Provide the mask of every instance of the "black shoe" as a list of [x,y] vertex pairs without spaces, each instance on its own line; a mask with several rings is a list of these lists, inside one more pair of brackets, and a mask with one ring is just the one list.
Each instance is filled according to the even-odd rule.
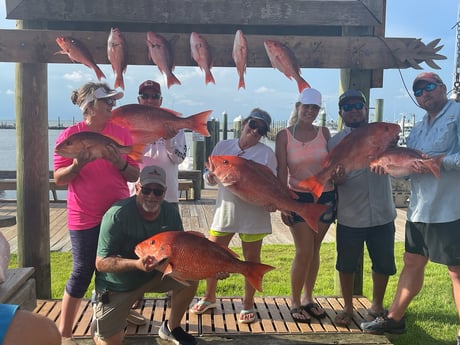
[[196,338],[184,331],[181,327],[177,327],[170,332],[166,319],[162,324],[159,330],[159,335],[161,339],[172,341],[176,345],[196,345],[197,343]]
[[378,317],[374,320],[369,322],[362,322],[361,327],[364,332],[380,335],[383,335],[384,333],[397,334],[402,334],[406,332],[405,321],[405,316],[399,321],[397,321],[392,318],[388,318],[386,314],[385,315]]

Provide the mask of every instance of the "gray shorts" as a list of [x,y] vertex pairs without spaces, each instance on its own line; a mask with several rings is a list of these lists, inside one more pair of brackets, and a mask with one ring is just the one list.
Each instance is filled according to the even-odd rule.
[[460,266],[460,219],[452,222],[442,223],[430,223],[406,222],[405,231],[405,248],[406,252],[421,255],[429,258],[432,262],[453,266]]
[[[178,291],[186,287],[170,277],[164,277],[162,280],[162,274],[160,273],[146,283],[135,290],[124,292],[118,292],[110,291],[106,292],[105,303],[100,300],[104,298],[99,297],[97,302],[93,307],[93,315],[95,326],[95,334],[102,339],[107,339],[123,330],[127,324],[126,319],[134,302],[143,297],[144,292],[166,292],[171,290]],[[98,290],[96,295],[100,296],[104,293]]]

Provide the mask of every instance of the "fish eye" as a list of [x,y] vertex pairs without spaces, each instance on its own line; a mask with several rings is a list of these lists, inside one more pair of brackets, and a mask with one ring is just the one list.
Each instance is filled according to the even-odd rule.
[[226,158],[224,161],[223,159],[223,164],[228,164],[229,162]]
[[150,245],[154,245],[155,244],[155,240],[151,240],[150,243]]

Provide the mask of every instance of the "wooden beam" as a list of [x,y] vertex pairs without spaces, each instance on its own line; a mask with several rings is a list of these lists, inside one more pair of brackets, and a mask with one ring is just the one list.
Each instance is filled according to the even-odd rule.
[[69,22],[120,23],[182,24],[196,25],[201,24],[265,25],[278,26],[313,25],[328,26],[332,24],[340,26],[373,26],[382,24],[383,0],[291,0],[287,1],[271,0],[153,0],[119,0],[115,1],[73,0],[62,1],[50,0],[6,0],[7,19],[33,20]]
[[[284,43],[293,50],[302,68],[337,68],[370,69],[408,68],[426,61],[434,68],[433,60],[447,58],[437,53],[443,46],[437,46],[437,40],[426,45],[420,40],[413,38],[354,37],[288,36],[247,35],[248,47],[248,67],[271,67],[263,43],[266,39],[275,39]],[[58,35],[71,36],[80,40],[86,45],[98,64],[108,64],[106,49],[107,45],[108,32],[64,31],[38,30],[0,30],[0,62],[43,63],[71,63],[67,55],[55,54],[60,49],[55,41]],[[213,53],[215,67],[233,67],[232,52],[234,35],[209,34],[204,36],[208,41]],[[145,40],[146,33],[124,32],[128,45],[128,65],[151,65]],[[190,51],[189,34],[183,34],[161,33],[172,42],[177,66],[197,66],[191,57]]]

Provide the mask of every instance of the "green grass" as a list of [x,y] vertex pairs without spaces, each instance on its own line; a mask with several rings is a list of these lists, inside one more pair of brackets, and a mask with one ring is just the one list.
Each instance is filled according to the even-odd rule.
[[[452,296],[451,282],[445,266],[429,263],[426,270],[424,286],[421,293],[412,301],[407,313],[407,334],[390,339],[396,345],[422,344],[439,345],[455,344],[458,319]],[[267,273],[264,278],[264,292],[256,295],[261,296],[290,296],[290,267],[294,251],[294,245],[264,245],[262,262],[275,266],[277,268]],[[315,289],[315,295],[322,296],[332,296],[337,295],[335,287],[336,274],[335,267],[335,243],[323,243],[321,251],[321,265]],[[71,257],[70,253],[58,253],[52,252],[51,257],[52,287],[52,298],[60,299],[71,268],[69,264]],[[220,281],[217,292],[219,296],[239,296],[243,294],[243,276],[233,274],[230,278]],[[402,268],[402,258],[405,244],[397,242],[395,252],[397,260],[398,273],[390,279],[384,305],[389,306],[396,290],[398,276]],[[364,258],[364,279],[363,294],[370,299],[372,295],[371,271],[368,257],[366,252]],[[205,281],[200,281],[197,297],[203,295],[205,288]],[[17,264],[16,256],[12,255],[10,266],[15,268]],[[236,252],[241,255],[241,248],[232,248]],[[87,293],[88,298],[93,286],[91,285]],[[154,296],[152,293],[146,296]]]

